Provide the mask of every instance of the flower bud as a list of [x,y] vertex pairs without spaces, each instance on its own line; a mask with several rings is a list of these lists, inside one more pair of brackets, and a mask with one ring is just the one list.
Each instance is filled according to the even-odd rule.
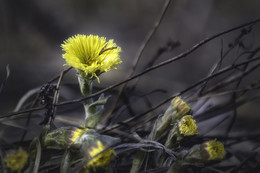
[[81,129],[73,127],[64,127],[57,129],[47,134],[44,140],[44,146],[50,149],[66,149],[72,144],[87,130],[88,130],[87,128],[83,129]]
[[189,115],[185,115],[187,116],[182,117],[180,121],[179,120],[178,125],[179,133],[184,136],[191,136],[199,134],[195,120]]
[[226,152],[224,148],[224,145],[222,143],[215,140],[211,140],[211,141],[206,142],[201,145],[201,155],[204,160],[209,160],[207,161],[214,160],[221,160],[225,158]]
[[83,153],[85,162],[83,168],[80,170],[82,171],[90,169],[94,170],[94,171],[99,168],[106,168],[110,163],[113,159],[116,154],[116,152],[112,149],[109,147],[120,141],[120,139],[112,137],[105,135],[101,135],[97,133],[93,130],[89,130],[88,132],[84,133],[76,143],[80,143],[81,147],[80,152]]
[[86,167],[96,169],[94,168],[103,167],[109,165],[111,161],[114,157],[116,154],[114,150],[112,149],[106,149],[108,148],[104,146],[101,141],[97,140],[95,145],[90,148],[89,149],[89,153],[88,151],[89,156],[91,159],[87,162]]
[[215,140],[210,140],[212,141],[204,142],[205,143],[199,145],[195,145],[191,148],[188,150],[184,150],[180,152],[176,160],[172,166],[170,167],[168,172],[181,172],[181,169],[188,165],[192,165],[198,167],[203,167],[211,161],[216,161],[221,160],[225,158],[226,152],[222,143]]
[[179,97],[174,97],[171,102],[171,106],[176,108],[177,112],[177,115],[176,113],[175,118],[176,120],[182,118],[182,116],[189,114],[191,111],[191,109],[189,105]]
[[172,126],[173,125],[180,119],[185,115],[191,111],[191,110],[188,104],[185,102],[179,97],[174,97],[176,98],[172,99],[171,104],[165,112],[163,116],[156,121],[153,131],[151,133],[149,138],[153,140],[157,140],[164,137],[168,134]]
[[175,124],[169,133],[169,134],[166,141],[165,145],[166,147],[171,149],[174,148],[179,145],[179,142],[185,137],[189,136],[198,135],[199,134],[195,120],[189,115],[187,115],[183,117],[176,123]]

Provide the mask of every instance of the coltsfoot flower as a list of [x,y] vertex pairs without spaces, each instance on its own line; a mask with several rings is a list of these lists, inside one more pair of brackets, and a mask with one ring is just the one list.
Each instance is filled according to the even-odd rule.
[[69,138],[71,142],[71,143],[75,143],[76,140],[87,130],[89,129],[87,128],[81,129],[77,128],[76,129],[71,132],[73,133],[71,133]]
[[203,143],[203,144],[198,145],[194,145],[193,147],[188,150],[190,151],[185,150],[181,151],[176,159],[174,164],[170,167],[169,172],[181,172],[181,169],[187,166],[188,165],[192,165],[198,167],[204,167],[209,163],[212,161],[219,161],[225,158],[226,152],[223,144],[215,139],[215,140],[208,141]]
[[116,154],[114,150],[106,147],[100,140],[94,139],[93,141],[92,142],[90,141],[87,142],[89,146],[86,149],[86,158],[88,161],[80,171],[80,173],[88,173],[90,169],[94,170],[95,171],[99,168],[106,168],[106,166],[108,166],[113,159]]
[[201,154],[204,159],[205,160],[209,160],[207,161],[214,160],[221,160],[225,158],[226,152],[224,148],[224,145],[222,143],[215,140],[211,140],[211,141],[206,142],[201,145]]
[[[165,135],[167,135],[171,128],[171,126],[178,122],[181,118],[191,112],[191,109],[189,105],[179,97],[174,97],[171,102],[170,106],[167,109],[162,117],[158,119],[156,123],[155,124],[154,130],[150,133],[150,137],[149,138],[153,140],[157,140],[161,138]],[[176,131],[176,128],[175,130],[172,131]]]
[[25,166],[27,162],[28,158],[28,155],[26,151],[25,151],[21,148],[19,148],[19,151],[7,155],[4,160],[6,164],[6,165],[12,172],[16,172],[21,173],[21,172]]
[[63,54],[63,58],[66,60],[66,64],[71,66],[79,70],[84,73],[85,77],[91,78],[95,77],[99,80],[98,76],[102,73],[108,71],[112,69],[116,69],[118,64],[122,62],[119,56],[120,51],[121,53],[121,48],[114,43],[113,40],[106,41],[106,38],[92,35],[87,36],[78,34],[67,39],[61,46],[65,52],[65,54]]
[[54,130],[46,135],[45,139],[44,140],[44,144],[47,148],[54,149],[66,149],[76,142],[75,141],[84,133],[84,132],[88,130],[88,128],[83,128],[83,129],[72,127],[61,127],[61,128]]
[[179,120],[178,125],[179,133],[184,136],[191,136],[199,134],[195,120],[189,115],[185,115],[187,116],[182,117],[180,121]]
[[112,149],[106,149],[106,148],[98,139],[97,144],[97,145],[91,148],[90,149],[89,154],[91,158],[91,159],[86,165],[86,167],[95,169],[99,167],[103,167],[108,165],[114,157],[115,155],[115,151]]
[[183,138],[190,136],[196,135],[200,134],[199,133],[195,120],[189,115],[185,115],[178,121],[177,122],[170,131],[165,144],[166,147],[171,149],[177,147]]

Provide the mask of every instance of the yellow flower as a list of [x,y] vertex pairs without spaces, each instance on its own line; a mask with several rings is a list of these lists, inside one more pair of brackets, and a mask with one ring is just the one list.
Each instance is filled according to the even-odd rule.
[[190,136],[199,134],[195,120],[189,115],[185,115],[187,116],[182,117],[180,121],[178,123],[178,128],[181,135],[186,136]]
[[67,65],[69,65],[85,73],[86,77],[90,78],[95,77],[98,79],[98,76],[102,73],[108,71],[112,69],[116,69],[118,64],[122,62],[119,56],[120,51],[121,53],[121,48],[116,45],[111,39],[106,43],[106,38],[92,35],[87,36],[78,34],[67,39],[61,46],[65,52],[62,57],[66,60]]
[[72,144],[74,144],[77,139],[86,131],[89,130],[86,128],[82,129],[74,127],[61,127],[61,128],[53,130],[52,132],[48,133],[44,139],[44,146],[50,149],[65,149],[69,148]]
[[201,145],[201,151],[202,157],[206,160],[221,160],[225,158],[226,152],[224,148],[224,145],[222,143],[215,140],[211,140],[211,141],[206,142]]
[[108,165],[114,157],[115,153],[116,152],[112,149],[106,149],[106,148],[98,139],[97,144],[98,145],[90,149],[89,154],[91,157],[91,161],[90,159],[86,165],[87,168],[93,168],[94,170],[99,167],[103,167]]
[[6,164],[6,165],[12,172],[17,171],[15,172],[21,173],[22,170],[26,164],[28,159],[28,155],[26,151],[25,151],[21,148],[18,149],[20,150],[15,153],[9,154],[8,154],[4,160]]
[[89,129],[87,128],[82,129],[76,128],[75,131],[74,129],[70,135],[70,138],[69,138],[72,144],[75,143],[76,140],[87,130]]

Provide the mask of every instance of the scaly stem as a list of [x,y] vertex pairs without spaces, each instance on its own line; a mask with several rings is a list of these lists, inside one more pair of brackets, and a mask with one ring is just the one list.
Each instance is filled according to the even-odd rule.
[[[85,97],[91,94],[92,94],[93,86],[93,80],[91,79],[87,79],[89,78],[85,77],[84,73],[82,71],[78,71],[79,73],[78,78],[81,94],[82,92],[83,97]],[[87,124],[88,119],[91,115],[95,114],[95,110],[94,107],[92,107],[88,106],[92,103],[93,103],[93,99],[91,98],[92,99],[85,100],[83,104],[84,105],[85,113],[85,127]]]

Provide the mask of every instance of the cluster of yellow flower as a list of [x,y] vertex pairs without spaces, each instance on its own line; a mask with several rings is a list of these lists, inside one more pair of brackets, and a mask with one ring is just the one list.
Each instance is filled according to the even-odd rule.
[[[176,107],[178,113],[176,115],[178,131],[181,136],[189,136],[198,135],[199,133],[196,122],[195,121],[191,116],[192,115],[184,115],[190,112],[190,108],[188,104],[183,101],[180,97],[176,97],[171,101],[171,106]],[[200,145],[200,148],[197,150],[200,150],[200,156],[197,157],[201,157],[205,160],[220,160],[225,158],[226,152],[223,144],[215,140],[211,140]],[[181,138],[179,137],[179,139],[183,139]]]

